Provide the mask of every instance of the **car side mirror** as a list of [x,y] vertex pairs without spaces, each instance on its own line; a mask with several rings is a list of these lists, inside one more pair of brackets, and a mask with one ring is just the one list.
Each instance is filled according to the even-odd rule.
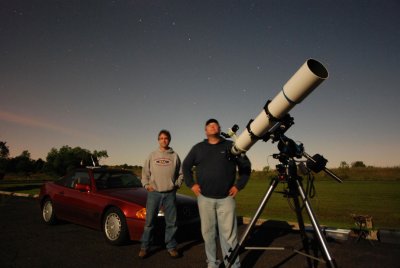
[[86,184],[77,183],[74,188],[79,191],[84,192],[89,192],[91,190],[90,185]]

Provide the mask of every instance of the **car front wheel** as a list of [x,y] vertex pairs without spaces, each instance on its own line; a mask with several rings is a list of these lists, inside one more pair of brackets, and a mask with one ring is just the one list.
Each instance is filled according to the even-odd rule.
[[111,208],[107,210],[103,219],[103,231],[106,241],[114,245],[121,245],[127,242],[129,235],[125,217],[121,211],[117,208]]
[[50,199],[46,199],[43,204],[42,209],[42,217],[43,221],[47,224],[52,225],[56,224],[57,220],[55,215],[55,211],[52,200]]

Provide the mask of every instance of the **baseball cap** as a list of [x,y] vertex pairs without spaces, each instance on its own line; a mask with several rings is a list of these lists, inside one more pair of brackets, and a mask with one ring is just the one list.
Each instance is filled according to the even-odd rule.
[[219,123],[216,119],[212,118],[208,120],[207,119],[205,126],[206,126],[211,123],[217,123],[215,124],[219,125]]

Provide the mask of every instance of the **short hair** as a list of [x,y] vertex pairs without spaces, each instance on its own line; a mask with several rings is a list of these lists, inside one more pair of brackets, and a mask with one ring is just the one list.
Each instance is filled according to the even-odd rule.
[[158,140],[161,134],[163,134],[167,136],[170,141],[171,141],[171,135],[169,131],[165,129],[163,129],[159,132],[158,136]]

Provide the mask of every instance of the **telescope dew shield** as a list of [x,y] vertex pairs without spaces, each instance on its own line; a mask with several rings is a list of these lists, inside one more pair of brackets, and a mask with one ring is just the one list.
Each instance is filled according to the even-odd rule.
[[328,71],[321,63],[313,59],[308,59],[286,83],[281,91],[277,94],[273,100],[268,103],[265,108],[248,126],[236,140],[231,150],[232,154],[237,155],[244,153],[250,149],[253,144],[257,142],[260,137],[262,137],[297,104],[304,100],[314,89],[328,77]]

